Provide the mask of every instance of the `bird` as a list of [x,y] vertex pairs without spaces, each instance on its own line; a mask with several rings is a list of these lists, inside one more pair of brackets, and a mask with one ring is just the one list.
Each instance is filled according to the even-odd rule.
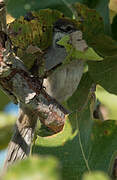
[[57,44],[58,41],[66,35],[68,35],[76,31],[78,31],[77,30],[73,22],[68,19],[64,18],[60,18],[62,19],[57,20],[54,25],[53,28],[53,37],[52,44],[47,50],[47,51],[44,56],[45,62],[45,66],[47,71],[52,70],[53,68],[53,73],[51,73],[48,77],[44,79],[43,84],[43,85],[46,89],[47,93],[60,102],[60,103],[65,101],[70,97],[71,97],[77,88],[82,76],[83,72],[84,62],[81,60],[73,61],[69,64],[62,66],[62,64],[67,55],[67,53],[65,47]]
[[[21,17],[9,25],[9,35],[11,39],[14,48],[14,52],[17,56],[21,58],[25,65],[32,74],[32,75],[37,76],[38,74],[38,78],[42,79],[43,86],[48,94],[60,102],[60,103],[66,101],[76,90],[82,76],[83,72],[84,62],[79,59],[77,61],[73,61],[69,64],[63,65],[64,60],[67,56],[67,53],[65,47],[56,43],[60,40],[65,36],[77,31],[78,30],[75,23],[72,19],[63,16],[60,12],[52,10],[42,10],[42,11],[30,13],[26,17]],[[57,18],[53,17],[55,13],[56,17]],[[30,29],[27,31],[25,30]]]

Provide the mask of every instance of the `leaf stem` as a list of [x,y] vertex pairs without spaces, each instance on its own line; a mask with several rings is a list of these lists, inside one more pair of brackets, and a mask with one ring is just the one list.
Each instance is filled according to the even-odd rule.
[[76,119],[78,132],[79,133],[78,137],[81,150],[83,158],[85,162],[87,168],[90,173],[91,170],[89,166],[88,161],[86,158],[83,147],[82,145],[80,132],[78,120],[77,111],[76,113]]

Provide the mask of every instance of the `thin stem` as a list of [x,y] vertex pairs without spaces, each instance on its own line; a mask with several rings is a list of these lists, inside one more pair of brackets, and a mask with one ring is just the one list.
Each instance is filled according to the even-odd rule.
[[76,111],[76,115],[77,127],[78,131],[79,135],[78,133],[79,142],[82,154],[84,160],[87,168],[90,173],[90,168],[88,162],[88,160],[86,158],[82,144],[81,139],[80,131],[79,126],[77,114],[77,113]]

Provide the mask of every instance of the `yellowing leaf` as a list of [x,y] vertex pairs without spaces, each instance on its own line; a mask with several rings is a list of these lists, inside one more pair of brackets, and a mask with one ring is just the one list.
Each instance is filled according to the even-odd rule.
[[[64,62],[65,64],[68,63],[73,60],[76,59],[88,60],[97,61],[103,60],[103,58],[96,53],[91,47],[88,47],[85,51],[85,48],[83,52],[79,50],[78,50],[71,45],[70,40],[70,35],[65,35],[67,36],[64,36],[61,40],[57,42],[58,44],[63,46],[65,47],[68,54],[68,55],[65,60]],[[86,45],[85,46],[86,48]]]

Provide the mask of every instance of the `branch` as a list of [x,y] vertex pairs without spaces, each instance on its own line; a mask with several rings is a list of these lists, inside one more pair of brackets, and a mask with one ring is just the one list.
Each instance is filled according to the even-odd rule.
[[8,95],[11,95],[11,98],[15,99],[19,103],[21,110],[20,116],[19,117],[16,123],[15,130],[13,137],[9,145],[7,158],[5,164],[4,169],[5,169],[11,164],[17,160],[20,160],[25,158],[29,155],[32,139],[34,134],[34,130],[36,125],[37,118],[39,115],[39,119],[47,126],[56,132],[59,132],[63,127],[65,119],[65,117],[68,113],[67,110],[62,107],[58,102],[47,94],[42,85],[41,81],[30,74],[25,67],[22,61],[17,57],[16,57],[12,51],[12,49],[9,37],[2,31],[0,33],[0,85],[4,91],[8,93]]
[[44,124],[52,129],[56,132],[60,131],[63,127],[65,119],[65,115],[69,113],[54,99],[49,96],[46,92],[42,86],[41,81],[32,76],[26,69],[22,61],[17,57],[16,57],[12,51],[11,43],[9,38],[5,32],[7,31],[6,26],[6,9],[5,5],[4,0],[0,0],[0,86],[15,103],[19,103],[20,107],[20,113],[16,123],[14,133],[10,143],[9,144],[7,157],[4,166],[4,172],[8,166],[15,162],[15,161],[24,159],[30,154],[30,150],[32,141],[37,120],[38,116]]
[[[4,171],[12,164],[16,161],[19,160],[25,159],[30,153],[31,146],[34,134],[35,127],[37,119],[37,115],[32,112],[29,110],[25,108],[25,112],[24,113],[24,108],[21,108],[20,111],[19,116],[16,123],[14,130],[15,131],[11,140],[8,147],[8,152],[6,160],[4,164]],[[24,124],[29,121],[33,123],[26,127]]]

